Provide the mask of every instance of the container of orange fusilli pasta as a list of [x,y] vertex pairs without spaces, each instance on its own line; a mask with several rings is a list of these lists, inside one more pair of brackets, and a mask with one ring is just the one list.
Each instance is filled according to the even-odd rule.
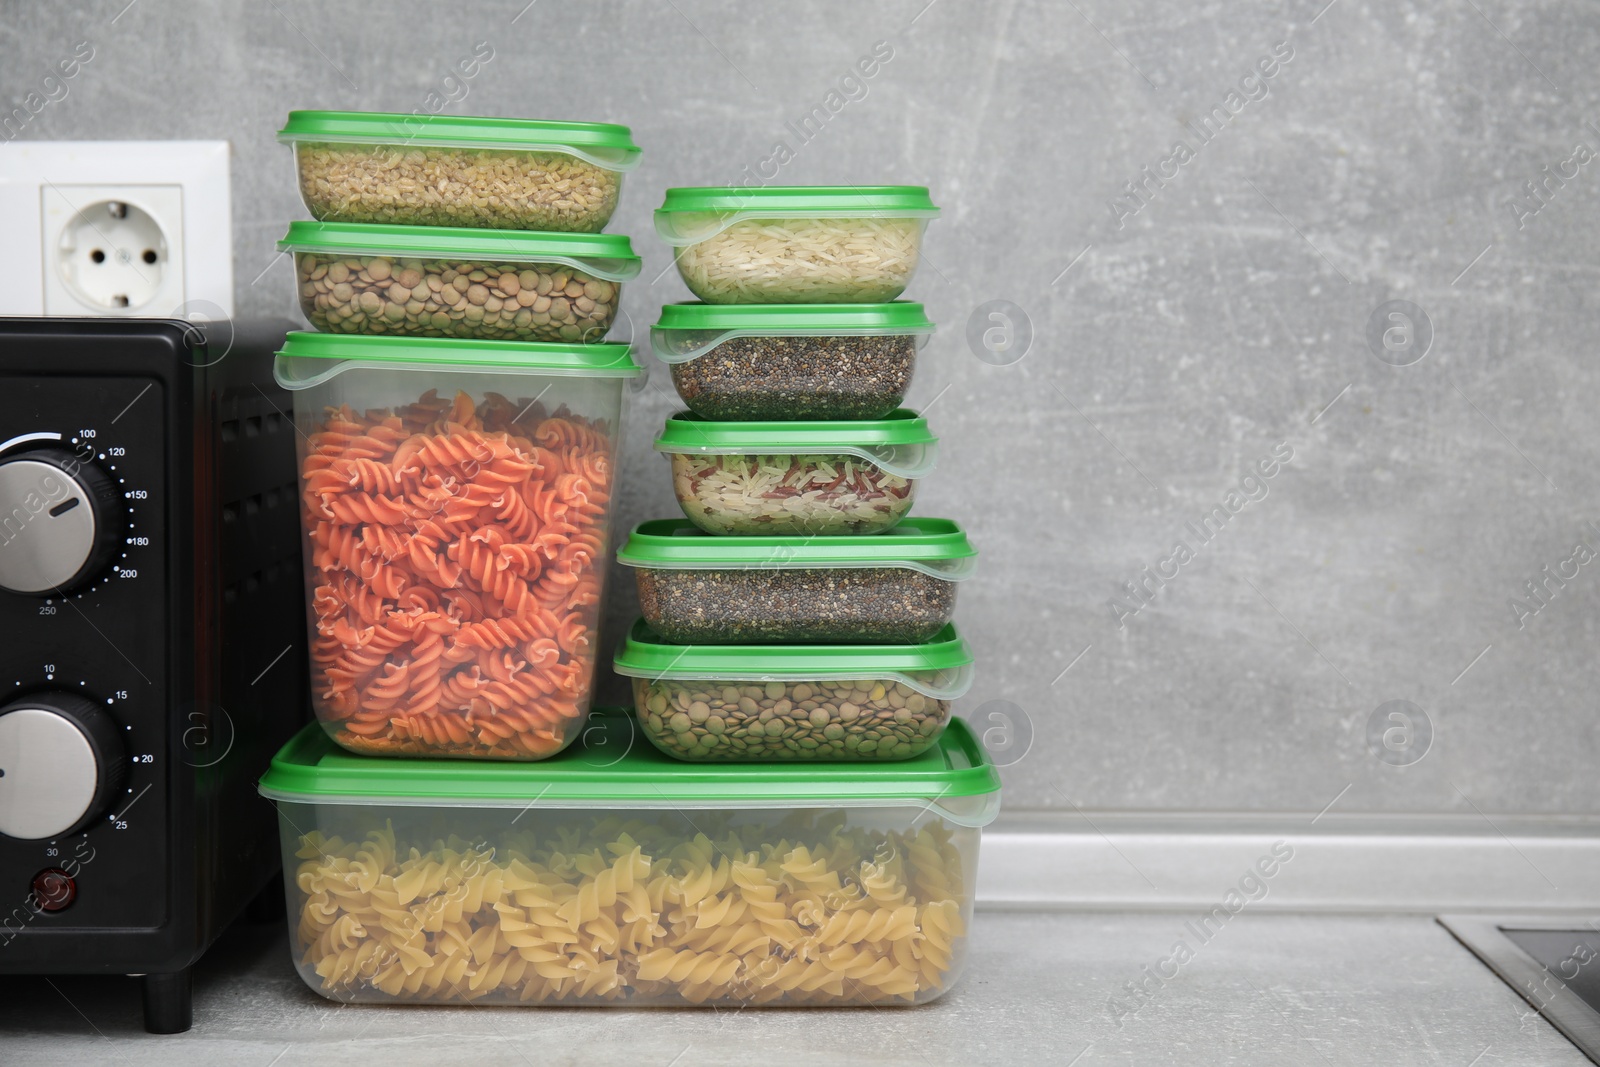
[[529,766],[453,761],[362,760],[342,753],[313,725],[283,747],[259,787],[279,807],[291,948],[296,969],[309,987],[329,999],[358,1003],[455,1003],[718,1007],[912,1005],[933,1001],[957,983],[966,961],[981,833],[1000,808],[998,773],[967,725],[957,720],[921,756],[889,764],[778,764],[702,769],[675,762],[635,735],[633,717],[619,710],[596,711],[580,742],[555,759]]
[[276,380],[295,393],[314,711],[329,735],[345,749],[367,754],[537,761],[568,745],[588,709],[595,665],[616,468],[616,443],[625,384],[640,372],[627,344],[556,344],[290,333],[276,359]]

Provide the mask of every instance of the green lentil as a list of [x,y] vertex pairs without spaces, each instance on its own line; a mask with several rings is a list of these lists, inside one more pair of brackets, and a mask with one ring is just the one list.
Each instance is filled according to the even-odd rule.
[[[634,679],[635,705],[643,710],[639,720],[657,746],[679,758],[689,760],[801,759],[806,760],[905,759],[922,753],[937,739],[949,717],[950,701],[926,697],[902,683],[842,680],[789,683],[773,681],[759,687],[709,686],[704,692],[681,681]],[[649,710],[656,705],[681,709],[666,717]],[[803,690],[809,699],[794,700]],[[899,707],[890,701],[900,697]]]
[[602,341],[616,315],[621,286],[560,264],[518,263],[487,263],[378,256],[333,257],[313,252],[295,253],[302,310],[315,328],[327,332],[582,343]]

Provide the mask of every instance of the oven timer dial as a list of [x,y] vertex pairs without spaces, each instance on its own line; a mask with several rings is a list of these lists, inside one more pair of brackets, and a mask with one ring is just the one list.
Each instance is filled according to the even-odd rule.
[[128,761],[120,732],[112,716],[86,698],[71,692],[50,691],[19,698],[0,708],[0,834],[19,839],[50,839],[75,831],[105,810],[126,786]]
[[122,527],[120,493],[109,474],[60,447],[45,447],[0,457],[0,589],[21,595],[56,595],[86,584],[106,567],[113,555],[117,536]]

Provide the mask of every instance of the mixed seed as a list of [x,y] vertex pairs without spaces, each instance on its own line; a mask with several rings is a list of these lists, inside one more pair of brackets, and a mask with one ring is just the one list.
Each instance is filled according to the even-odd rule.
[[871,335],[867,336],[779,336],[732,338],[690,361],[672,365],[671,376],[678,393],[693,412],[707,418],[726,420],[879,419],[897,408],[911,383],[918,339],[910,335]]
[[893,760],[914,757],[934,744],[949,718],[950,701],[925,696],[904,683],[887,680],[859,680],[747,683],[634,679],[634,693],[640,720],[651,739],[668,754],[685,760],[722,761],[817,760]]
[[309,252],[295,253],[302,310],[317,330],[332,332],[527,341],[592,343],[603,340],[617,313],[620,284],[595,278],[568,265],[419,259],[384,256],[332,256]]
[[954,607],[957,583],[907,568],[676,570],[639,568],[636,573],[642,613],[652,629],[667,641],[680,644],[817,643],[873,642],[916,644],[930,639],[950,620]]
[[309,210],[318,220],[572,232],[601,232],[617,206],[621,175],[565,153],[410,146],[320,143],[299,145],[296,158],[302,196]]

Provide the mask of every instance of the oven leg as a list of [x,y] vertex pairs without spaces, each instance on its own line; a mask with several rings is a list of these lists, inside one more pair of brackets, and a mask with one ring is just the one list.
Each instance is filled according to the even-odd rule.
[[145,1025],[147,1032],[158,1034],[185,1033],[192,1026],[192,1003],[191,970],[186,968],[174,973],[147,974],[141,977]]

